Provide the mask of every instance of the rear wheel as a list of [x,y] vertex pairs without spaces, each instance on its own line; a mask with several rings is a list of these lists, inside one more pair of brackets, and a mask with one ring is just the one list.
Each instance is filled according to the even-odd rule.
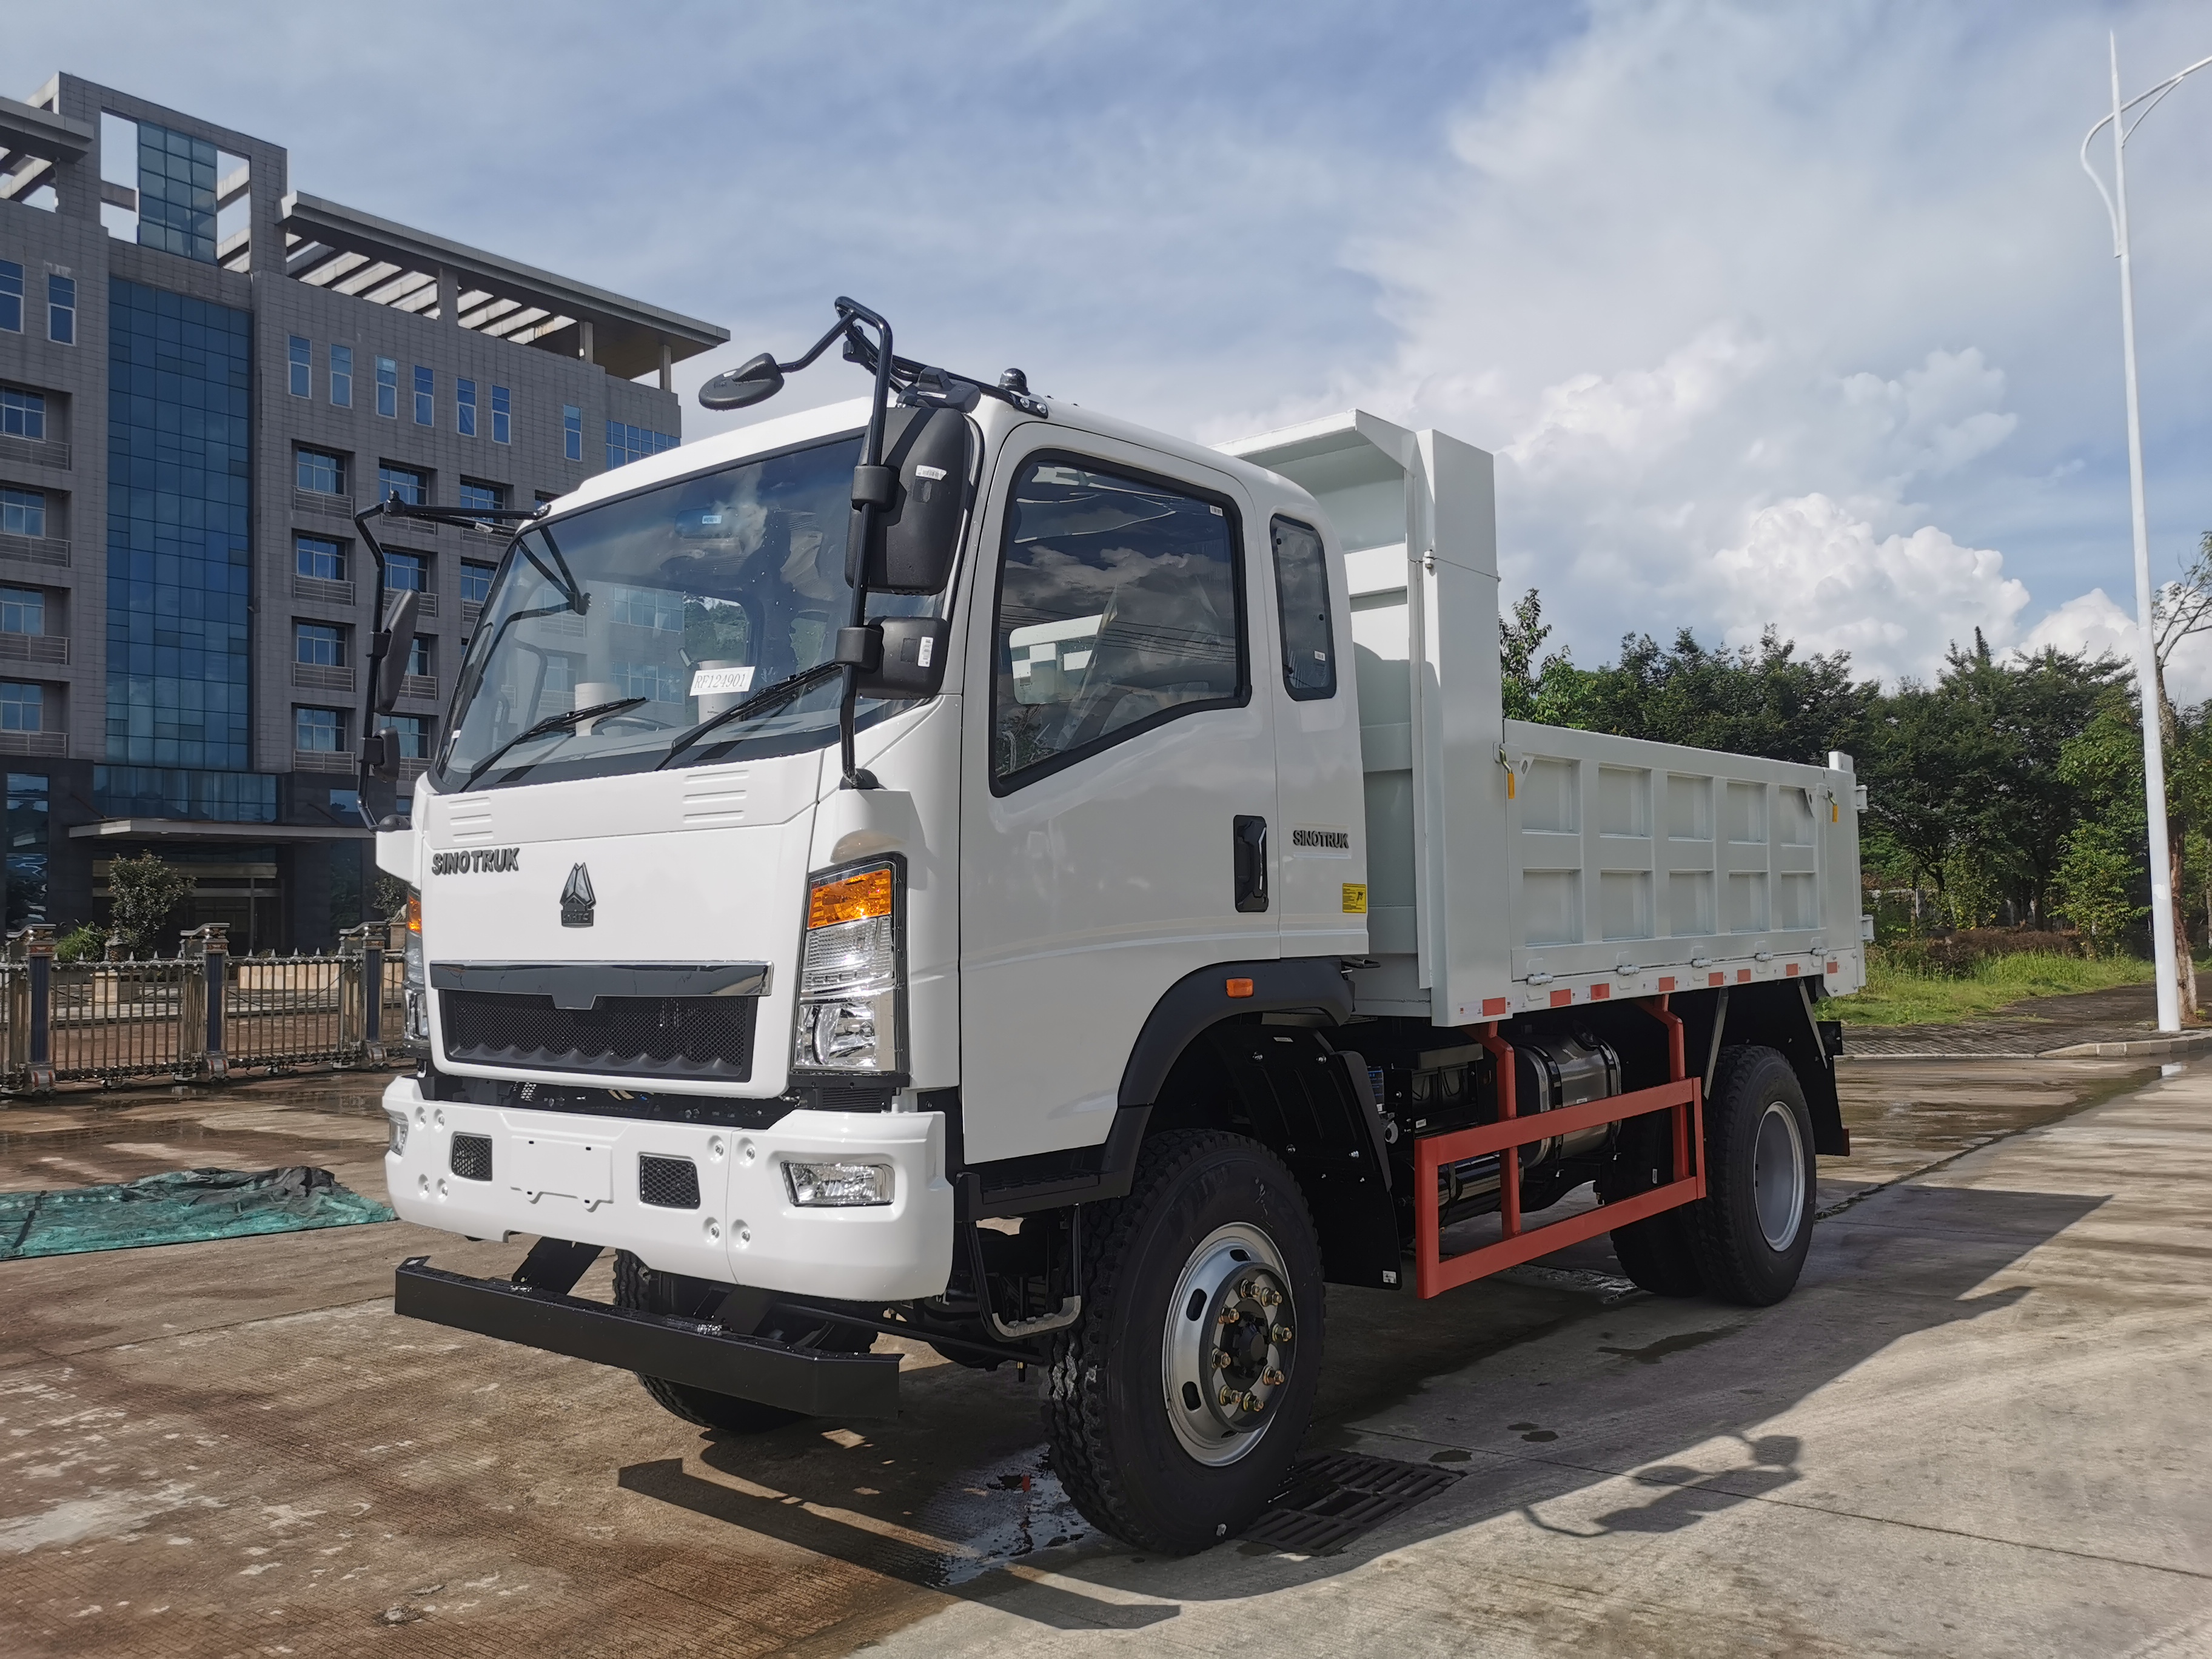
[[1322,1354],[1322,1280],[1319,1248],[1310,1216],[1292,1176],[1267,1149],[1244,1137],[1210,1131],[1165,1133],[1145,1146],[1129,1195],[1102,1206],[1086,1228],[1083,1316],[1058,1339],[1049,1374],[1048,1412],[1055,1470],[1079,1510],[1101,1529],[1147,1551],[1188,1554],[1241,1530],[1279,1490],[1312,1413]]
[[1613,1231],[1609,1238],[1624,1273],[1638,1287],[1652,1294],[1674,1297],[1694,1297],[1705,1291],[1705,1282],[1683,1210],[1676,1207]]
[[[711,1318],[732,1287],[719,1282],[652,1270],[630,1251],[617,1252],[614,1271],[614,1299],[617,1306],[695,1319]],[[731,1434],[757,1433],[802,1419],[803,1413],[641,1374],[638,1380],[655,1402],[686,1422]],[[873,1332],[840,1325],[795,1325],[773,1308],[755,1335],[834,1352],[862,1352],[873,1346]]]
[[1744,1046],[1723,1050],[1706,1112],[1707,1199],[1686,1209],[1687,1230],[1706,1289],[1724,1300],[1758,1307],[1780,1301],[1795,1286],[1808,1250],[1816,1198],[1816,1172],[1809,1113],[1794,1070],[1785,1057],[1771,1048]]

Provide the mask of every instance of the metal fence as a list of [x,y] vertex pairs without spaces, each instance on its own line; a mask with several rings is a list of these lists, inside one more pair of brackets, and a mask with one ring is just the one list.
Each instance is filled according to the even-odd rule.
[[391,948],[388,927],[374,924],[346,931],[336,956],[233,957],[227,949],[227,925],[210,924],[185,934],[176,959],[64,963],[55,960],[53,928],[38,924],[9,936],[0,967],[0,1091],[39,1092],[61,1082],[169,1076],[180,1079],[224,1076],[240,1069],[382,1064],[386,1057],[385,1032],[400,1030],[404,1001],[404,954]]

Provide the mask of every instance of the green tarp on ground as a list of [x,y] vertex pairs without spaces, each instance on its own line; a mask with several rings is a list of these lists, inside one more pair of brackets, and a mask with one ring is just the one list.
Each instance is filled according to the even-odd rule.
[[210,1240],[395,1220],[394,1210],[346,1188],[326,1170],[297,1166],[256,1172],[209,1168],[160,1174],[131,1182],[40,1193],[0,1193],[0,1261]]

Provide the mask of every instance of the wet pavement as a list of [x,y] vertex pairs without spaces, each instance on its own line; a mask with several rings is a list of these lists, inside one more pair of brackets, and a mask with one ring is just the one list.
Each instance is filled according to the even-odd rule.
[[[2212,1650],[2212,1524],[2200,1424],[2212,1401],[2200,1195],[2212,1170],[2212,1067],[2072,1060],[1853,1063],[1842,1074],[1856,1156],[1822,1163],[1823,1224],[1800,1293],[1764,1311],[1626,1292],[1602,1240],[1425,1304],[1377,1291],[1331,1291],[1318,1443],[1455,1468],[1470,1478],[1339,1556],[1309,1561],[1235,1543],[1181,1563],[1144,1559],[1085,1529],[1045,1468],[1030,1379],[907,1355],[904,1414],[893,1424],[808,1423],[750,1439],[715,1440],[659,1412],[627,1375],[391,1316],[391,1267],[410,1254],[479,1274],[511,1269],[523,1247],[473,1244],[400,1223],[0,1265],[0,1644],[8,1654],[459,1653],[980,1653],[1141,1639],[1172,1650],[1333,1653],[1382,1641],[1416,1652],[2191,1653]],[[100,1097],[0,1110],[0,1189],[124,1181],[168,1167],[317,1164],[380,1196],[380,1078],[339,1075],[204,1093]],[[580,1289],[606,1296],[605,1263]]]
[[[1844,1024],[1846,1054],[1859,1058],[2021,1059],[2052,1055],[2089,1045],[2139,1044],[2162,1040],[2157,1029],[2155,987],[2146,982],[2082,993],[2028,998],[1972,1021],[1889,1027]],[[2192,1046],[2212,1036],[2202,1030],[2182,1035],[2182,1046]],[[1846,1001],[1836,1005],[1848,1012]]]

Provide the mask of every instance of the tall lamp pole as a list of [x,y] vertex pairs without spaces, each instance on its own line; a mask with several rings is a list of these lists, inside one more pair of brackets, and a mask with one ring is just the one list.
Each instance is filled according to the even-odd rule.
[[[2159,1027],[2166,1032],[2180,1030],[2179,993],[2163,750],[2154,630],[2154,595],[2150,575],[2139,405],[2131,264],[2124,167],[2124,143],[2150,110],[2189,75],[2212,64],[2212,56],[2201,59],[2126,103],[2121,101],[2116,33],[2111,40],[2112,112],[2091,127],[2081,145],[2081,161],[2107,205],[2119,267],[2124,377],[2130,472],[2130,500],[2139,632],[2136,655],[2142,730]],[[2090,144],[2108,124],[2112,129],[2113,183],[2109,191],[2089,160]]]

